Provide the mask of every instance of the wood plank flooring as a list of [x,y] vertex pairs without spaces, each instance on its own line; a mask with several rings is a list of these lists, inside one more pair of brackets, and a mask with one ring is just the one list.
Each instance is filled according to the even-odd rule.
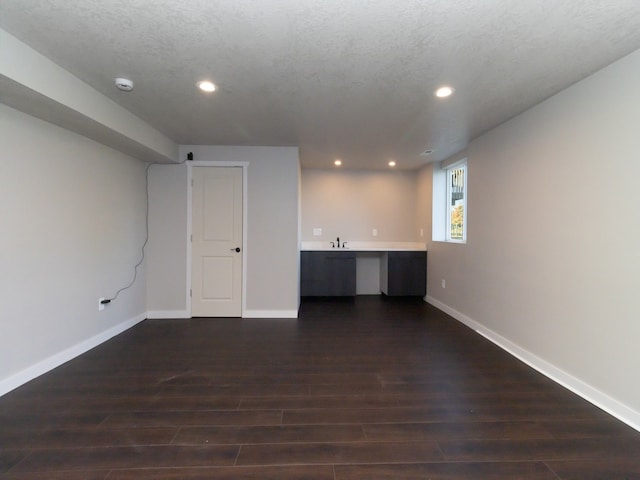
[[299,319],[227,319],[149,320],[55,370],[0,398],[0,480],[18,479],[117,480],[276,479],[280,480],[461,479],[607,480],[640,479],[640,434],[520,363],[483,338],[421,300],[358,296],[355,300],[308,299],[303,302]]

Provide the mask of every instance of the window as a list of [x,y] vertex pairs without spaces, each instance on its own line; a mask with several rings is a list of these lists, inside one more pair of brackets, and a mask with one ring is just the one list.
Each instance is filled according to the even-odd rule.
[[466,164],[462,164],[450,168],[446,170],[447,186],[447,194],[446,199],[447,207],[446,218],[447,222],[446,231],[446,240],[462,242],[466,241]]
[[432,214],[433,222],[433,241],[439,241],[457,243],[466,243],[467,220],[467,165],[466,158],[446,162],[438,167],[434,166],[433,173],[433,210]]

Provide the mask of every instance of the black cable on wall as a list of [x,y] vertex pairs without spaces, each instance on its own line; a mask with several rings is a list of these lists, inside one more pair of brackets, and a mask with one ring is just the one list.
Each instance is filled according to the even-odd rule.
[[110,303],[116,299],[120,293],[132,287],[137,278],[139,268],[142,264],[145,258],[145,249],[149,240],[149,170],[152,165],[178,165],[183,164],[188,160],[193,160],[193,153],[189,152],[184,160],[175,164],[165,164],[158,162],[151,162],[147,164],[145,171],[145,190],[146,194],[145,199],[145,238],[141,248],[141,254],[140,259],[133,268],[133,277],[129,283],[116,291],[112,297],[103,299],[99,302],[104,305]]

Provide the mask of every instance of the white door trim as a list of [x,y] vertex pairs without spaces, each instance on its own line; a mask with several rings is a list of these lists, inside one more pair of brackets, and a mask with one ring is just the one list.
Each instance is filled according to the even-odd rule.
[[193,187],[192,189],[193,172],[192,167],[238,167],[242,168],[242,178],[243,210],[242,227],[243,231],[242,238],[242,308],[241,316],[245,317],[246,307],[247,263],[246,258],[247,249],[248,201],[247,183],[249,162],[233,162],[202,160],[196,160],[192,161],[187,161],[187,221],[186,244],[187,259],[186,284],[187,315],[190,319],[192,315],[191,297],[192,281],[191,277],[192,271],[192,245],[191,241],[192,231],[192,201]]

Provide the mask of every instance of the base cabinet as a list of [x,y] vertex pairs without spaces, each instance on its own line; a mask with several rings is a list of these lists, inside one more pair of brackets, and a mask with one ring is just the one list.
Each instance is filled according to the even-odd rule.
[[[301,296],[356,296],[357,270],[356,261],[357,251],[301,251]],[[386,251],[380,253],[380,291],[387,296],[426,296],[427,252],[423,251]]]
[[302,251],[301,256],[301,296],[356,296],[356,252],[350,252]]
[[426,273],[427,261],[426,252],[422,251],[396,251],[385,253],[381,260],[381,289],[383,293],[389,296],[426,296]]

